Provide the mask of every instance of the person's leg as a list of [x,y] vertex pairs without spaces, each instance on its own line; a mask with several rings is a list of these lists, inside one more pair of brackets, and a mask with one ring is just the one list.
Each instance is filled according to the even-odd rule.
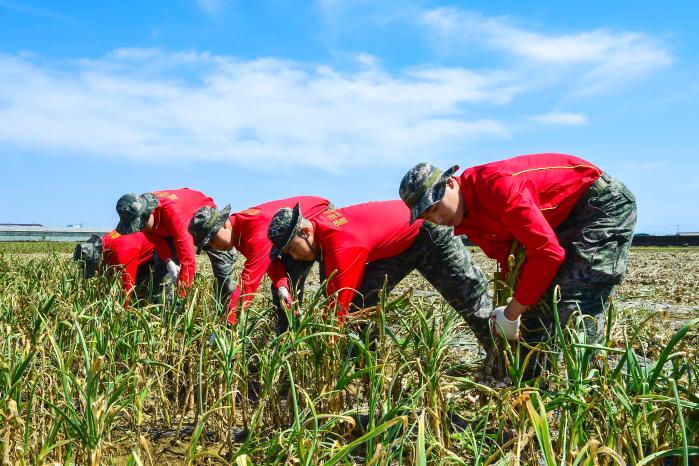
[[[168,273],[166,262],[161,259],[157,252],[154,252],[152,259],[147,265],[142,267],[147,267],[148,273],[148,280],[152,279],[152,283],[148,285],[151,293],[150,297],[153,303],[157,303],[169,305],[173,303],[175,294],[176,282],[167,277]],[[171,252],[171,259],[177,264],[179,264],[173,239],[169,237],[164,240],[167,242]],[[139,274],[140,276],[141,266],[139,268]]]
[[[371,262],[366,265],[362,281],[352,301],[350,308],[350,313],[377,305],[382,291],[385,285],[387,294],[391,292],[400,281],[414,269],[412,262],[403,254]],[[368,349],[375,352],[380,335],[377,327],[366,321],[357,321],[355,323],[358,334],[364,342],[368,344]]]
[[216,281],[215,288],[215,292],[217,300],[222,305],[222,309],[228,309],[228,305],[232,294],[234,290],[232,275],[234,264],[238,254],[235,250],[225,251],[218,251],[207,248],[205,250],[211,262],[212,270]]
[[[291,288],[289,291],[296,300],[301,304],[303,300],[304,289],[305,281],[315,261],[307,261],[295,260],[287,254],[283,254],[281,260],[289,279],[289,284]],[[289,324],[286,313],[282,307],[276,288],[272,283],[271,288],[272,300],[277,312],[277,333],[280,334],[288,329]]]
[[162,299],[160,298],[164,297],[165,303],[172,303],[174,296],[175,283],[168,280],[166,278],[168,271],[165,262],[162,261],[156,253],[151,260],[149,264],[152,275],[152,299],[154,303],[160,303]]
[[353,306],[359,309],[375,306],[378,302],[380,294],[385,285],[388,293],[404,278],[415,268],[414,264],[402,253],[400,255],[371,262],[366,265],[363,279],[359,288],[352,302]]
[[561,286],[561,302],[558,307],[561,322],[565,324],[572,313],[579,309],[582,315],[592,317],[585,318],[587,338],[590,343],[599,341],[604,334],[605,317],[614,288],[622,282],[626,272],[628,256],[637,216],[637,209],[634,196],[624,184],[604,174],[602,179],[594,185],[583,197],[584,205],[579,203],[566,221],[568,231],[560,242],[566,249],[566,260],[558,273],[554,282]]
[[[606,311],[615,286],[621,283],[625,274],[627,261],[637,215],[637,210],[634,196],[622,183],[604,174],[581,198],[569,216],[556,230],[559,241],[566,251],[565,259],[545,297],[547,308],[539,306],[526,312],[522,317],[522,337],[530,346],[546,340],[555,334],[553,315],[551,311],[554,287],[560,285],[560,300],[557,304],[558,315],[562,326],[566,324],[572,314],[579,311],[583,318],[588,343],[599,342],[604,335]],[[538,374],[538,369],[533,369],[532,375]]]
[[472,260],[460,237],[454,236],[451,228],[425,222],[415,242],[410,248],[409,253],[419,271],[456,311],[460,314],[483,347],[487,350],[493,345],[489,327],[489,317],[493,306],[487,277]]
[[153,260],[150,262],[142,265],[138,267],[136,276],[135,285],[131,301],[133,302],[137,300],[146,299],[156,302],[158,290],[154,286],[152,273],[153,271]]

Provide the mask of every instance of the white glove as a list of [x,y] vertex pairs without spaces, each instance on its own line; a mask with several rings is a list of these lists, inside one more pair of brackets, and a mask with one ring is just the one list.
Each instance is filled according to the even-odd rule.
[[517,340],[519,337],[520,322],[521,320],[519,315],[516,320],[510,320],[505,316],[504,311],[506,306],[501,306],[494,309],[490,314],[491,330],[498,335],[505,337],[509,340]]
[[292,302],[292,299],[288,289],[285,287],[279,287],[278,291],[277,291],[280,301],[287,309],[291,306]]
[[166,264],[168,279],[172,282],[176,282],[178,278],[181,267],[176,264],[173,260],[168,260]]

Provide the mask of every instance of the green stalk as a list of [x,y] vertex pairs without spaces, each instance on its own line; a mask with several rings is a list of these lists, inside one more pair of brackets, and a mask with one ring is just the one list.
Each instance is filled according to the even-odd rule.
[[680,431],[682,437],[683,447],[683,466],[689,466],[689,450],[688,443],[687,434],[684,417],[682,412],[682,408],[679,397],[677,389],[677,384],[674,379],[670,379],[671,384],[675,401],[677,408],[677,415],[679,423]]

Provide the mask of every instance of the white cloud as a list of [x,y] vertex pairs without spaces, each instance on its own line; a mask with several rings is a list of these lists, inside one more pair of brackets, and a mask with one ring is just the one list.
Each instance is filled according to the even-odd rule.
[[532,118],[539,123],[555,125],[566,125],[570,126],[583,125],[587,123],[587,118],[584,114],[576,113],[554,112],[538,115]]
[[[351,167],[398,164],[405,160],[461,153],[472,142],[510,137],[509,126],[488,116],[493,107],[507,106],[513,99],[526,93],[535,95],[569,85],[578,93],[604,92],[672,62],[668,53],[655,39],[640,33],[599,29],[572,34],[544,34],[517,27],[511,19],[493,18],[458,9],[414,10],[395,21],[419,18],[447,44],[458,49],[489,48],[515,60],[486,70],[424,65],[390,73],[385,71],[379,58],[362,52],[354,56],[354,71],[340,71],[332,66],[271,58],[246,60],[194,51],[165,52],[158,49],[118,49],[101,58],[48,63],[30,53],[0,56],[0,143],[48,153],[78,153],[152,161],[219,160],[241,165],[259,166],[294,160],[295,164],[335,171]],[[588,124],[587,116],[581,113],[557,112],[537,115],[537,109],[527,110],[536,116],[511,115],[513,123],[520,117],[551,126]],[[368,7],[369,1],[320,0],[319,7],[341,15],[345,8]],[[199,7],[211,13],[221,8],[221,0],[198,0]]]
[[638,78],[650,72],[668,65],[673,61],[668,52],[656,38],[639,32],[617,31],[598,29],[568,34],[544,34],[516,26],[511,18],[487,17],[475,12],[451,8],[440,8],[425,11],[422,16],[422,22],[438,35],[440,44],[462,50],[465,46],[480,48],[484,47],[505,53],[522,61],[519,65],[531,69],[540,68],[543,74],[557,72],[568,69],[577,73],[578,92],[586,94],[602,92],[613,86]]
[[269,58],[244,61],[235,58],[194,52],[167,53],[156,49],[122,49],[100,59],[46,64],[36,58],[0,55],[0,142],[48,153],[78,153],[152,161],[219,160],[242,165],[268,165],[293,160],[296,164],[336,171],[347,167],[399,163],[406,158],[455,150],[474,140],[509,137],[508,129],[501,123],[481,116],[466,117],[465,107],[476,104],[499,105],[508,101],[514,93],[507,75],[494,73],[481,75],[464,69],[416,68],[394,75],[383,72],[377,59],[367,55],[358,56],[356,72],[340,72],[330,67]]

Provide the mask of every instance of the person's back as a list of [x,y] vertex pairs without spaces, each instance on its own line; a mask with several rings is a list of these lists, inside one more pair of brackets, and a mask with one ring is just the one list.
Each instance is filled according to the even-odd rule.
[[159,200],[159,206],[154,210],[160,214],[160,223],[156,223],[152,231],[163,236],[173,236],[182,230],[184,221],[184,231],[187,231],[187,227],[191,219],[196,211],[203,206],[216,206],[212,198],[199,191],[188,188],[180,188],[178,189],[154,191],[153,193]]
[[416,236],[423,221],[418,221],[411,225],[409,221],[409,210],[400,200],[390,200],[364,203],[327,211],[313,220],[316,224],[320,242],[324,250],[324,261],[331,255],[338,255],[338,251],[350,250],[360,253],[368,262],[399,254],[409,247]]
[[305,218],[314,218],[329,207],[330,203],[327,199],[313,196],[297,196],[268,202],[231,214],[232,229],[238,238],[235,248],[249,260],[252,256],[263,256],[268,260],[272,245],[267,236],[267,230],[274,214],[282,207],[292,207],[300,202]]
[[[465,234],[473,236],[481,236],[486,235],[492,238],[493,234],[507,230],[505,215],[510,215],[513,210],[522,208],[515,200],[528,193],[528,200],[533,201],[551,227],[555,228],[568,216],[579,198],[602,173],[600,169],[591,163],[572,155],[553,153],[525,155],[468,168],[458,177],[469,214],[460,225],[455,225],[455,234]],[[489,224],[488,218],[500,224],[500,228]],[[506,240],[511,241],[513,236],[500,233],[497,237],[507,236]]]
[[215,207],[213,199],[199,191],[186,188],[155,191],[152,193],[159,199],[159,204],[153,212],[154,220],[153,228],[146,234],[150,236],[159,236],[165,238],[171,237],[181,269],[179,275],[180,282],[183,286],[182,292],[191,286],[196,270],[196,255],[192,237],[188,231],[189,222],[199,208],[206,206]]
[[409,211],[400,200],[364,203],[327,211],[311,221],[319,244],[326,277],[331,277],[327,287],[329,295],[338,290],[338,300],[341,315],[347,312],[350,304],[364,277],[366,263],[398,255],[410,247],[418,234],[422,222],[410,224]]
[[114,230],[102,236],[103,252],[103,256],[106,266],[121,268],[121,278],[124,291],[129,294],[136,285],[136,282],[139,266],[149,263],[152,260],[155,249],[154,243],[141,232],[130,235],[122,235]]

